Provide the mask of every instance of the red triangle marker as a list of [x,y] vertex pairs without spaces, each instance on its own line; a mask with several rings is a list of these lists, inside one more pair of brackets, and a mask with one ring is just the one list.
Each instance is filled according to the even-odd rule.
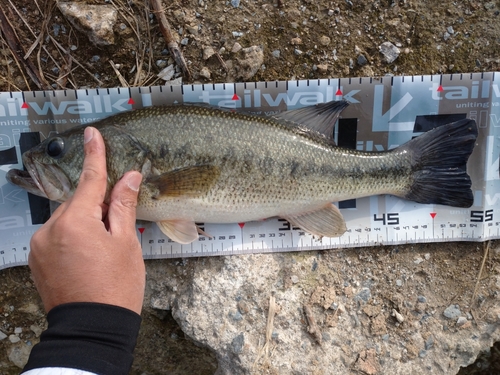
[[237,94],[234,94],[232,98],[232,100],[236,101],[239,100],[240,100],[240,99]]
[[134,105],[135,103],[135,102],[131,97],[128,101],[129,106],[130,105]]
[[437,214],[437,213],[434,212],[430,213],[430,214],[433,220],[436,216]]
[[444,91],[443,87],[441,86],[443,85],[439,85],[438,89],[436,90],[439,92],[440,92]]
[[339,89],[337,90],[335,95],[338,96],[342,96],[343,94],[341,90]]
[[29,108],[27,103],[25,102],[23,102],[23,104],[21,106],[22,109],[26,109]]
[[239,225],[242,230],[245,224],[244,222],[242,223],[238,223],[238,225]]
[[138,228],[138,230],[142,235],[145,230],[145,228],[141,227],[142,228]]

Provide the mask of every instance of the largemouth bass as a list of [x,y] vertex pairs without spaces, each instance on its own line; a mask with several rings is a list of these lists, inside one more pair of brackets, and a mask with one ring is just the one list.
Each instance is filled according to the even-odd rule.
[[[136,170],[142,172],[143,180],[138,197],[137,218],[157,223],[161,230],[174,241],[185,244],[196,240],[200,233],[195,223],[235,223],[280,217],[314,235],[332,237],[343,235],[347,227],[339,209],[331,202],[380,194],[390,194],[420,203],[430,203],[469,208],[473,202],[470,178],[466,171],[466,164],[475,144],[477,133],[476,122],[467,119],[438,127],[393,150],[385,152],[364,152],[336,147],[332,139],[334,125],[347,102],[340,101],[316,105],[268,117],[245,114],[204,105],[183,105],[145,108],[115,115],[92,124],[102,133],[106,146],[108,178],[108,192],[127,170]],[[8,180],[32,193],[61,203],[71,197],[78,183],[83,163],[83,125],[51,137],[22,155],[26,171],[10,170],[7,175]]]

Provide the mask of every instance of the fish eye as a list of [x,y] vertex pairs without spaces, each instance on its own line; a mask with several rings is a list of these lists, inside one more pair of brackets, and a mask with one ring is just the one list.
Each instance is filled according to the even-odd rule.
[[51,157],[56,158],[61,157],[64,150],[64,141],[61,137],[56,137],[48,142],[46,149],[46,153]]

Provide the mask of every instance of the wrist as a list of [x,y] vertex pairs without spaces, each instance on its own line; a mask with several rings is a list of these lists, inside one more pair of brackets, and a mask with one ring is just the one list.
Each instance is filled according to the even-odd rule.
[[65,304],[54,307],[47,315],[48,329],[42,333],[40,343],[34,347],[24,371],[36,368],[51,367],[70,367],[100,374],[111,375],[127,374],[132,364],[134,350],[141,321],[141,316],[130,310],[118,306],[96,303],[83,302]]

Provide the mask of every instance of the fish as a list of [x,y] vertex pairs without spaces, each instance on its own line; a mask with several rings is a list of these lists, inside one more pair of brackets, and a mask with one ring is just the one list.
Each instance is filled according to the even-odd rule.
[[[443,125],[424,133],[404,144],[388,151],[366,152],[338,147],[333,140],[334,126],[348,102],[332,101],[270,115],[255,115],[202,104],[190,104],[150,107],[117,114],[90,124],[101,132],[106,146],[108,182],[106,200],[114,184],[129,170],[140,171],[143,177],[138,196],[137,219],[155,222],[166,236],[180,244],[189,244],[205,234],[195,223],[240,223],[280,217],[318,238],[340,236],[347,230],[345,221],[335,202],[374,195],[389,194],[422,204],[435,204],[467,208],[473,204],[472,183],[467,171],[467,162],[475,146],[478,130],[474,119],[465,119]],[[53,135],[22,155],[25,170],[10,169],[6,176],[9,182],[37,195],[62,203],[72,196],[77,186],[83,163],[83,133],[87,123]]]

